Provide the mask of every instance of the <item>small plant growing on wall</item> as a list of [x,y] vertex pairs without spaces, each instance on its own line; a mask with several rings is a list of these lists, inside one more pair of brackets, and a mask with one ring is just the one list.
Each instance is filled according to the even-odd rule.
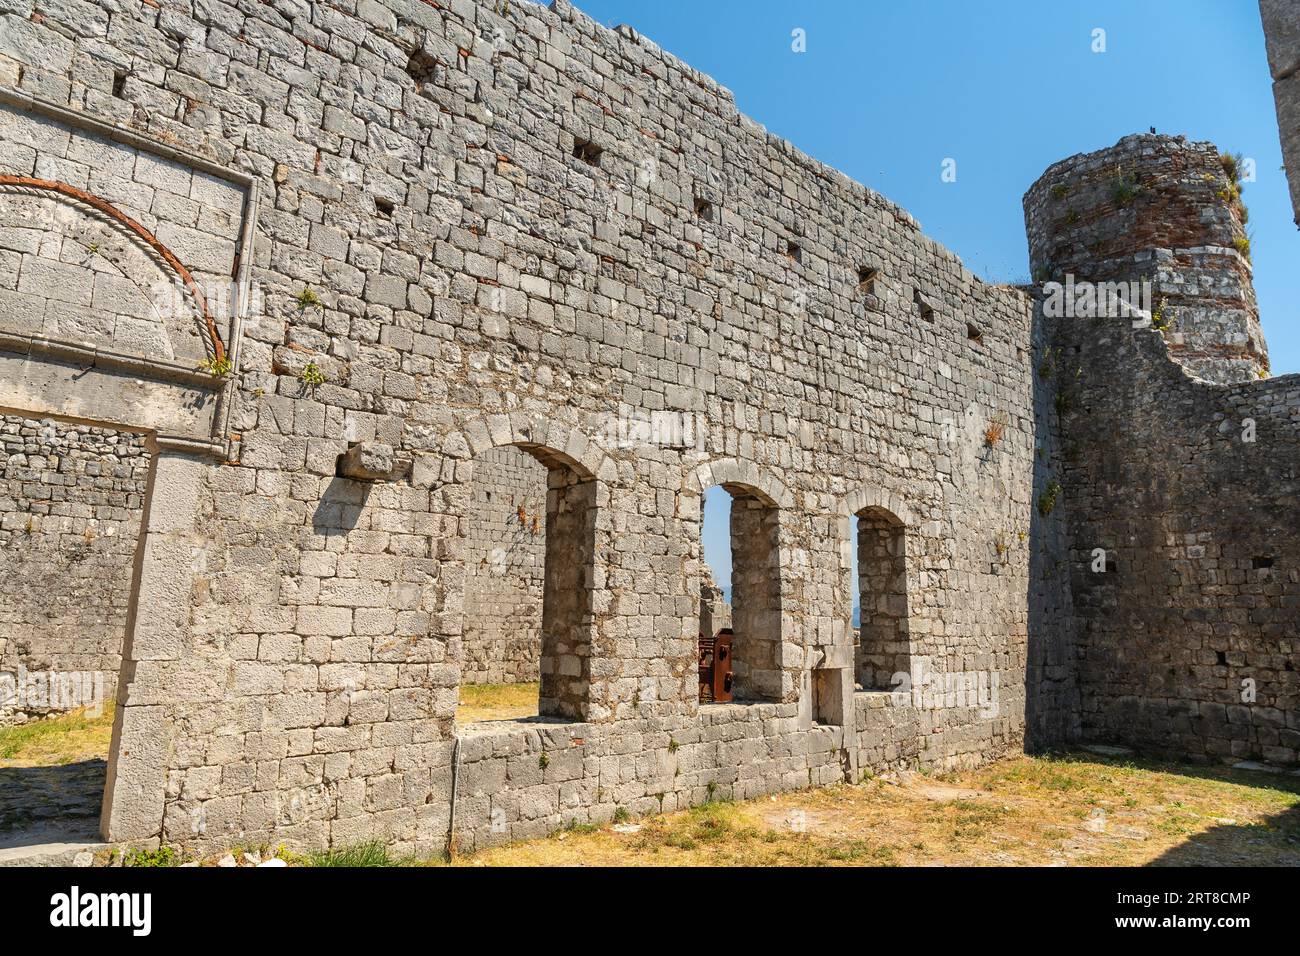
[[315,361],[309,361],[303,368],[298,376],[299,380],[309,387],[316,387],[325,383],[326,379],[324,374]]
[[1167,303],[1167,298],[1162,297],[1160,301],[1152,311],[1152,326],[1157,330],[1163,332],[1167,331],[1171,329],[1176,318],[1176,313],[1168,308]]
[[1244,236],[1238,236],[1233,239],[1233,246],[1249,263],[1251,260],[1251,242],[1249,238]]
[[991,448],[1002,440],[1007,424],[1007,418],[1005,413],[999,411],[990,421],[986,427],[984,434],[984,439],[985,445]]
[[229,376],[233,370],[233,365],[228,355],[225,355],[218,359],[214,357],[210,357],[199,363],[198,369],[207,373],[215,377],[223,378]]
[[1003,563],[1007,563],[1010,546],[1005,532],[997,532],[994,537],[994,544],[995,552],[999,561]]
[[1050,378],[1059,360],[1061,349],[1057,348],[1046,347],[1044,351],[1042,360],[1038,367],[1038,373],[1040,378],[1045,380]]
[[295,295],[295,301],[298,311],[302,312],[310,308],[319,309],[323,309],[323,302],[315,291],[309,287],[305,287]]
[[1050,192],[1053,199],[1058,201],[1064,198],[1068,195],[1069,191],[1068,187],[1064,184],[1060,183],[1053,185]]
[[1053,478],[1047,484],[1038,499],[1037,506],[1040,515],[1045,517],[1050,515],[1056,504],[1062,489],[1060,482]]
[[1143,189],[1135,174],[1117,168],[1111,178],[1110,185],[1111,196],[1114,202],[1121,207],[1129,205],[1142,193]]

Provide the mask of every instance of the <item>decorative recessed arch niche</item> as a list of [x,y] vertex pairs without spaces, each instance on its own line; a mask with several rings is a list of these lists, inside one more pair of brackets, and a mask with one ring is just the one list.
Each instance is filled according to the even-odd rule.
[[142,225],[101,198],[60,182],[26,177],[0,176],[0,246],[12,264],[5,287],[0,289],[0,329],[138,358],[192,366],[224,355],[225,343],[203,291],[179,258]]

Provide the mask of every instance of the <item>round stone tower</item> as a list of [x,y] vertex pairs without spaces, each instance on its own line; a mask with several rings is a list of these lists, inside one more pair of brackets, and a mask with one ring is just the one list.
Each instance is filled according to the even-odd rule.
[[1120,288],[1143,294],[1137,305],[1152,315],[1151,323],[1164,332],[1171,356],[1197,377],[1219,383],[1242,382],[1267,375],[1268,359],[1254,292],[1238,161],[1207,142],[1189,142],[1183,136],[1140,134],[1125,137],[1112,147],[1066,159],[1051,166],[1024,195],[1024,206],[1033,280],[1058,297],[1046,298],[1066,320],[1097,313],[1101,284],[1126,283]]

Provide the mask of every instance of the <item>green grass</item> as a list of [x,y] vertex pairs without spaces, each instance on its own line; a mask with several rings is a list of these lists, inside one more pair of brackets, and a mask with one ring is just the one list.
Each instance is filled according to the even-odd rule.
[[163,846],[154,850],[133,849],[126,852],[123,859],[123,867],[173,867],[178,865],[179,859],[176,853],[171,847]]
[[22,725],[0,728],[0,762],[10,762],[14,764],[46,766],[67,764],[84,759],[88,756],[106,756],[109,748],[114,710],[113,701],[107,701],[102,704],[102,712],[97,716],[89,716],[84,708],[54,717],[32,721]]
[[397,865],[395,861],[391,858],[387,847],[380,841],[369,841],[351,846],[313,852],[306,857],[310,865],[316,867],[381,867]]

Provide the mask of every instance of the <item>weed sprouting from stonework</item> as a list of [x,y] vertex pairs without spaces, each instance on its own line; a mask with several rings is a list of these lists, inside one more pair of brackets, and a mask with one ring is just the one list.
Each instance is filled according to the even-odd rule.
[[298,376],[299,380],[309,387],[316,387],[325,383],[326,379],[324,374],[315,361],[309,361],[303,368]]
[[544,770],[550,765],[549,756],[543,751],[539,756],[538,761],[538,765],[540,769]]
[[210,357],[199,363],[198,369],[207,373],[215,377],[223,378],[229,376],[233,370],[233,365],[228,355],[220,358]]
[[310,308],[319,309],[323,309],[323,303],[319,296],[314,290],[309,287],[305,287],[297,293],[294,298],[298,311],[302,312]]
[[1111,178],[1110,185],[1111,198],[1118,206],[1126,206],[1133,202],[1144,190],[1135,173],[1117,169]]
[[1059,360],[1061,352],[1061,348],[1055,348],[1047,347],[1044,351],[1042,359],[1038,367],[1038,374],[1041,379],[1046,380],[1051,377]]
[[1060,482],[1054,478],[1049,481],[1038,499],[1037,506],[1040,515],[1047,517],[1054,509],[1062,489]]
[[985,445],[991,448],[1002,440],[1007,423],[1007,418],[1005,414],[1000,412],[990,421],[986,427],[984,434],[984,439]]
[[139,849],[132,849],[127,851],[123,858],[123,867],[173,867],[178,865],[179,861],[175,851],[171,847],[161,846],[154,850]]
[[1168,307],[1167,298],[1162,297],[1156,308],[1152,310],[1152,327],[1158,331],[1163,332],[1171,330],[1176,319],[1176,313]]

